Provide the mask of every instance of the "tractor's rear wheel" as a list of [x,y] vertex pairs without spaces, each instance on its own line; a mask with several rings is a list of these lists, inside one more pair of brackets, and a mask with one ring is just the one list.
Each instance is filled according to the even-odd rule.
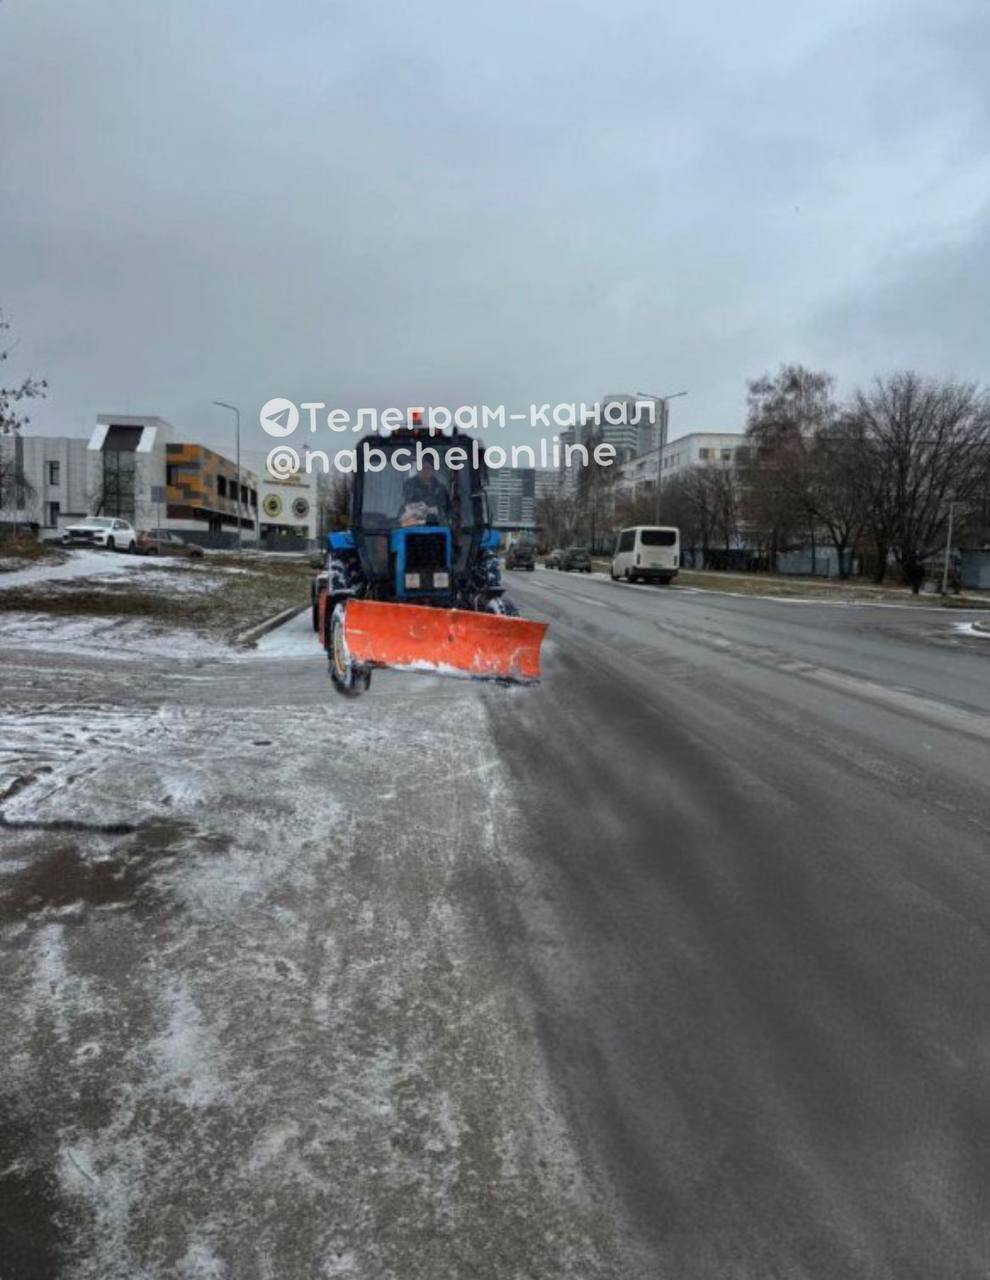
[[328,651],[331,681],[335,690],[345,696],[354,697],[366,691],[370,687],[371,672],[369,668],[354,663],[348,652],[344,632],[344,619],[345,605],[339,604],[334,607],[330,623],[330,631]]

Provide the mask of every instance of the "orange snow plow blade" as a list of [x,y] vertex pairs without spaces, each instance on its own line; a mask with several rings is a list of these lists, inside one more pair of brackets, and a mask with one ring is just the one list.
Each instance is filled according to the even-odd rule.
[[344,637],[350,657],[358,663],[436,672],[457,672],[481,678],[500,678],[529,682],[540,678],[540,647],[547,624],[496,614],[351,599],[344,613]]

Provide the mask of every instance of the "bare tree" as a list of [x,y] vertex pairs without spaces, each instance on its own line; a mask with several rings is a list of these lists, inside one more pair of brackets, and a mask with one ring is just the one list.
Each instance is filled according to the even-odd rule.
[[944,546],[950,504],[955,504],[956,526],[961,532],[981,508],[990,474],[990,396],[976,385],[926,379],[911,371],[878,379],[869,391],[856,391],[846,418],[846,428],[857,451],[860,489],[878,552],[880,577],[890,551],[906,579],[917,592],[924,575],[924,559]]
[[[17,513],[23,509],[27,498],[35,492],[23,472],[19,430],[31,420],[18,408],[22,402],[45,395],[47,382],[29,377],[11,386],[0,385],[0,509],[7,507],[13,510],[15,526],[18,518]],[[0,311],[0,365],[5,364],[15,345],[5,339],[11,327]]]
[[732,468],[709,463],[692,466],[680,472],[665,483],[661,495],[661,519],[680,528],[682,547],[701,551],[703,567],[718,561],[725,562],[725,555],[737,540],[740,503],[740,492],[737,478]]
[[837,413],[831,375],[796,365],[782,365],[776,375],[766,375],[749,383],[747,435],[751,443],[750,460],[744,470],[745,491],[744,502],[746,522],[752,537],[774,565],[778,552],[809,537],[814,546],[816,521],[819,517],[816,508],[815,469],[811,462],[814,442],[833,427]]
[[863,445],[855,424],[842,416],[833,424],[819,429],[811,442],[807,443],[800,459],[800,476],[795,491],[808,512],[813,536],[819,526],[824,529],[835,550],[839,577],[849,577],[860,540],[868,524],[869,502],[863,483]]
[[322,489],[320,500],[320,521],[322,534],[346,529],[349,525],[352,488],[351,476],[335,472],[329,476],[327,484]]
[[835,408],[833,397],[834,379],[827,372],[810,370],[799,364],[781,366],[776,376],[767,374],[749,383],[747,433],[758,449],[772,453],[795,442],[813,437],[820,429],[829,425],[834,418]]
[[578,513],[577,502],[574,496],[559,488],[541,496],[535,503],[535,518],[540,531],[540,539],[543,546],[549,549],[561,546],[573,540],[578,522]]
[[577,522],[580,538],[594,552],[603,551],[610,542],[615,520],[615,466],[611,463],[599,463],[595,456],[596,446],[602,442],[600,434],[595,433],[587,441],[589,459],[587,464],[578,470],[577,499]]
[[20,441],[12,430],[8,436],[0,435],[0,511],[7,511],[16,523],[18,513],[24,509],[27,498],[32,495],[33,489],[24,473],[20,455]]
[[[26,377],[19,383],[9,386],[0,385],[0,436],[13,434],[29,423],[30,419],[20,411],[18,406],[24,401],[44,396],[48,385],[45,380]],[[5,364],[16,344],[8,341],[6,337],[10,330],[10,326],[0,310],[0,365]]]
[[736,470],[731,466],[710,463],[703,468],[704,482],[709,490],[714,532],[724,551],[729,552],[738,540],[741,503],[741,490]]
[[653,524],[655,518],[656,508],[655,490],[651,486],[642,486],[637,489],[625,491],[615,490],[615,516],[614,523],[615,531],[625,527]]

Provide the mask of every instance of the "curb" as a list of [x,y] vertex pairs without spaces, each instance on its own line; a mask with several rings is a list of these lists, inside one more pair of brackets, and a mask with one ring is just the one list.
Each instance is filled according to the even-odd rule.
[[241,633],[235,638],[234,644],[251,648],[259,638],[298,615],[305,611],[310,606],[293,606],[283,610],[262,622],[257,624]]

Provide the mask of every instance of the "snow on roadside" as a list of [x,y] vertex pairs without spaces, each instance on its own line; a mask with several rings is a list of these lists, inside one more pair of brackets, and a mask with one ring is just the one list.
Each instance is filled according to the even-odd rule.
[[[21,954],[6,990],[13,1009],[22,1097],[43,1063],[45,1090],[31,1121],[54,1139],[54,1169],[66,1218],[79,1223],[66,1280],[163,1280],[172,1275],[342,1275],[352,1279],[455,1280],[472,1259],[499,1258],[501,1273],[554,1279],[619,1273],[605,1261],[608,1242],[549,1088],[518,1023],[517,996],[502,967],[493,894],[503,873],[499,833],[512,795],[487,735],[486,688],[425,678],[384,679],[359,704],[326,697],[283,702],[276,663],[262,683],[243,665],[217,671],[217,694],[86,732],[87,709],[51,706],[35,722],[56,769],[5,807],[13,817],[88,822],[127,819],[139,829],[117,840],[78,833],[69,840],[79,860],[112,857],[134,887],[116,909],[95,905],[69,927],[31,906],[20,929],[40,940]],[[40,856],[53,837],[40,831],[17,847]],[[305,664],[291,664],[285,693],[307,679]],[[18,742],[29,747],[32,725],[24,716]]]
[[54,614],[18,612],[0,613],[0,647],[13,647],[60,653],[91,653],[107,659],[122,659],[144,656],[188,661],[228,657],[231,652],[229,645],[203,637],[188,629],[179,631],[160,629],[145,620],[114,617],[52,615]]
[[[53,702],[15,711],[0,710],[0,801],[4,801],[4,815],[12,820],[32,812],[48,798],[59,794],[71,783],[78,783],[101,768],[124,771],[136,746],[158,737],[167,719],[166,713],[127,710],[100,704],[81,706]],[[99,803],[106,822],[107,802],[105,796]]]
[[259,638],[254,649],[245,650],[242,656],[249,659],[321,659],[320,644],[312,627],[311,610],[307,607],[293,618]]

